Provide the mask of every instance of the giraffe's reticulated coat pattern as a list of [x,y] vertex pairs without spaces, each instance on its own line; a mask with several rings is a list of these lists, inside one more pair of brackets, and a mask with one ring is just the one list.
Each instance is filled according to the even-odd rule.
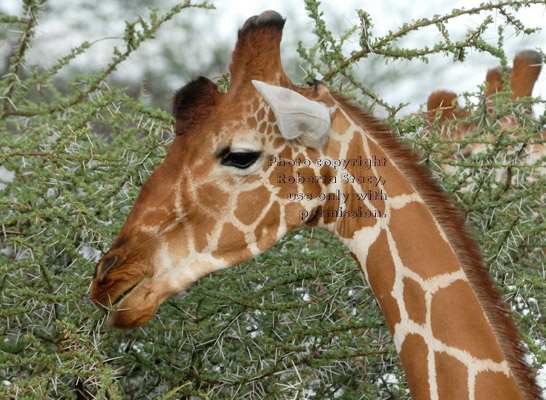
[[[177,135],[165,160],[146,182],[115,242],[97,267],[91,291],[93,301],[102,308],[112,304],[118,309],[110,315],[110,324],[127,329],[145,324],[164,300],[209,273],[244,261],[267,249],[293,229],[307,222],[335,233],[349,248],[374,291],[394,338],[414,399],[470,399],[501,398],[533,398],[538,392],[524,358],[518,333],[484,268],[477,247],[463,227],[462,220],[413,154],[381,124],[318,81],[305,88],[296,87],[282,70],[279,48],[284,20],[274,11],[250,18],[241,29],[230,67],[230,90],[221,95],[212,81],[201,77],[182,88],[175,97],[173,106]],[[330,128],[320,133],[315,132],[327,120]],[[317,125],[306,118],[321,118]],[[321,117],[307,115],[317,109]],[[293,102],[286,108],[277,101]]]

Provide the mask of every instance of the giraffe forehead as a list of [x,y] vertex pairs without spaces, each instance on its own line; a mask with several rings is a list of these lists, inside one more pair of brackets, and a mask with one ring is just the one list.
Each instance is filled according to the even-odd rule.
[[256,148],[260,143],[260,135],[258,130],[245,123],[243,123],[226,129],[223,135],[220,135],[219,139],[218,144],[224,143],[229,144],[232,150],[237,149],[243,150]]
[[225,148],[228,148],[233,151],[263,150],[268,147],[267,144],[272,142],[274,138],[282,139],[275,120],[271,116],[273,113],[268,109],[261,107],[250,112],[243,114],[239,120],[223,127],[218,135],[214,138],[214,147],[219,151]]

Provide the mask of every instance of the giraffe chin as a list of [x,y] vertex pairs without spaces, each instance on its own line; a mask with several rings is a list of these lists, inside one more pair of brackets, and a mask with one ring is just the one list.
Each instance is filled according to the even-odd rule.
[[155,314],[159,306],[166,299],[161,297],[156,292],[151,290],[150,286],[145,279],[141,282],[128,293],[124,295],[122,299],[116,304],[116,310],[111,313],[108,319],[108,325],[118,328],[125,329],[131,329],[139,327],[147,323]]

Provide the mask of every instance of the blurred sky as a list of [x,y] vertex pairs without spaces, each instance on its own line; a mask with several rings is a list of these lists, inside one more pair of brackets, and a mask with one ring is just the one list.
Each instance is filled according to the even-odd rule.
[[[52,9],[63,10],[61,14],[49,13],[42,16],[34,43],[35,59],[31,61],[47,66],[83,41],[99,41],[87,57],[81,57],[76,61],[82,66],[105,65],[110,58],[112,45],[120,45],[119,39],[124,29],[124,20],[134,19],[136,15],[148,15],[146,8],[134,9],[130,0],[111,0],[100,3],[98,17],[91,14],[97,0],[51,0],[47,3]],[[237,30],[249,16],[274,8],[287,18],[282,48],[283,58],[296,55],[296,41],[302,40],[304,45],[314,43],[312,32],[313,22],[308,17],[302,0],[279,0],[274,2],[262,0],[212,1],[217,10],[206,12],[199,10],[181,14],[174,18],[189,18],[202,33],[195,54],[184,54],[189,58],[205,62],[209,56],[206,51],[220,39],[230,42],[231,48],[235,42]],[[470,53],[464,63],[454,63],[450,57],[433,56],[429,65],[414,60],[410,65],[396,62],[386,65],[384,69],[396,72],[399,77],[374,88],[389,104],[413,103],[405,112],[415,111],[424,103],[431,92],[440,89],[452,90],[458,93],[465,91],[475,91],[478,85],[483,83],[486,71],[497,66],[497,60],[487,55]],[[370,14],[375,24],[374,29],[376,36],[395,30],[405,22],[438,14],[445,14],[454,8],[470,8],[478,5],[478,1],[460,0],[415,0],[404,2],[393,0],[322,0],[321,6],[330,29],[336,34],[359,22],[355,9],[361,8]],[[160,44],[152,42],[143,48],[120,68],[118,74],[140,81],[142,73],[139,68],[146,58],[173,76],[172,90],[184,83],[176,80],[176,71],[170,71],[154,53]],[[546,41],[546,31],[527,38],[517,36],[512,32],[506,32],[505,48],[510,61],[519,50],[541,48],[545,51]],[[527,27],[546,26],[546,5],[539,5],[522,11],[517,14]],[[481,18],[464,17],[449,25],[450,30],[463,36],[466,29],[476,27]],[[432,43],[441,36],[435,28],[412,36],[404,43],[411,46],[411,39],[416,43]],[[21,0],[0,0],[0,13],[21,14]],[[546,72],[542,71],[533,94],[546,99]],[[176,40],[177,32],[169,31],[173,28],[167,23],[162,29],[161,35]],[[160,10],[168,10],[176,1],[158,0]],[[365,85],[373,85],[374,76],[363,71]],[[496,28],[487,32],[487,37],[494,44],[496,40]],[[497,13],[495,23],[504,21],[504,17]],[[225,72],[229,63],[229,55],[225,61]],[[543,107],[535,112],[544,113]]]

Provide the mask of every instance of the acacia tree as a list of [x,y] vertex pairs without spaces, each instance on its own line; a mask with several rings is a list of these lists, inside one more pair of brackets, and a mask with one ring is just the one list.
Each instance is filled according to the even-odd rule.
[[[26,60],[46,0],[25,0],[22,16],[0,16],[1,25],[20,32],[6,71],[0,81],[0,269],[1,322],[0,327],[0,395],[4,398],[200,398],[405,398],[409,395],[391,338],[371,292],[344,248],[327,234],[302,227],[268,251],[241,266],[202,279],[185,294],[168,299],[148,326],[127,333],[104,327],[104,314],[94,308],[87,294],[96,261],[116,236],[144,180],[163,158],[171,140],[173,118],[163,110],[150,108],[107,81],[111,73],[169,20],[191,7],[204,9],[212,6],[187,1],[164,13],[153,11],[148,17],[125,23],[124,46],[115,50],[111,61],[97,74],[74,76],[61,91],[55,77],[91,45],[84,42],[45,71]],[[388,113],[385,122],[411,142],[465,214],[482,248],[486,262],[504,292],[527,343],[533,366],[538,370],[546,365],[544,252],[546,233],[544,210],[546,178],[535,173],[545,160],[527,163],[524,150],[529,142],[543,143],[544,115],[534,117],[525,111],[528,105],[542,100],[527,98],[510,103],[506,93],[493,98],[494,115],[487,107],[468,104],[475,135],[461,139],[458,145],[493,137],[489,150],[460,161],[448,156],[457,148],[439,133],[438,122],[430,123],[422,112],[398,119],[399,105],[391,105],[358,80],[354,66],[366,56],[382,60],[423,58],[440,53],[461,61],[469,49],[491,53],[506,67],[502,30],[510,26],[523,36],[536,34],[518,21],[518,10],[544,1],[507,1],[413,21],[384,36],[376,36],[371,15],[359,10],[360,23],[336,38],[324,21],[319,2],[307,0],[305,4],[314,25],[315,45],[298,48],[308,78],[319,78],[360,101],[368,109],[380,104]],[[440,34],[432,47],[404,48],[399,39],[426,27],[435,27]],[[467,14],[477,14],[483,21],[460,41],[451,37],[448,22]],[[521,133],[516,137],[499,133],[498,119],[508,114],[519,117]],[[495,21],[500,40],[492,45],[486,39],[495,12],[504,16],[503,22]],[[439,165],[450,162],[455,168],[454,175],[444,175]],[[498,170],[509,171],[510,177],[499,181],[491,178]],[[359,48],[347,49],[346,44],[357,36]],[[430,134],[423,138],[423,126]]]

